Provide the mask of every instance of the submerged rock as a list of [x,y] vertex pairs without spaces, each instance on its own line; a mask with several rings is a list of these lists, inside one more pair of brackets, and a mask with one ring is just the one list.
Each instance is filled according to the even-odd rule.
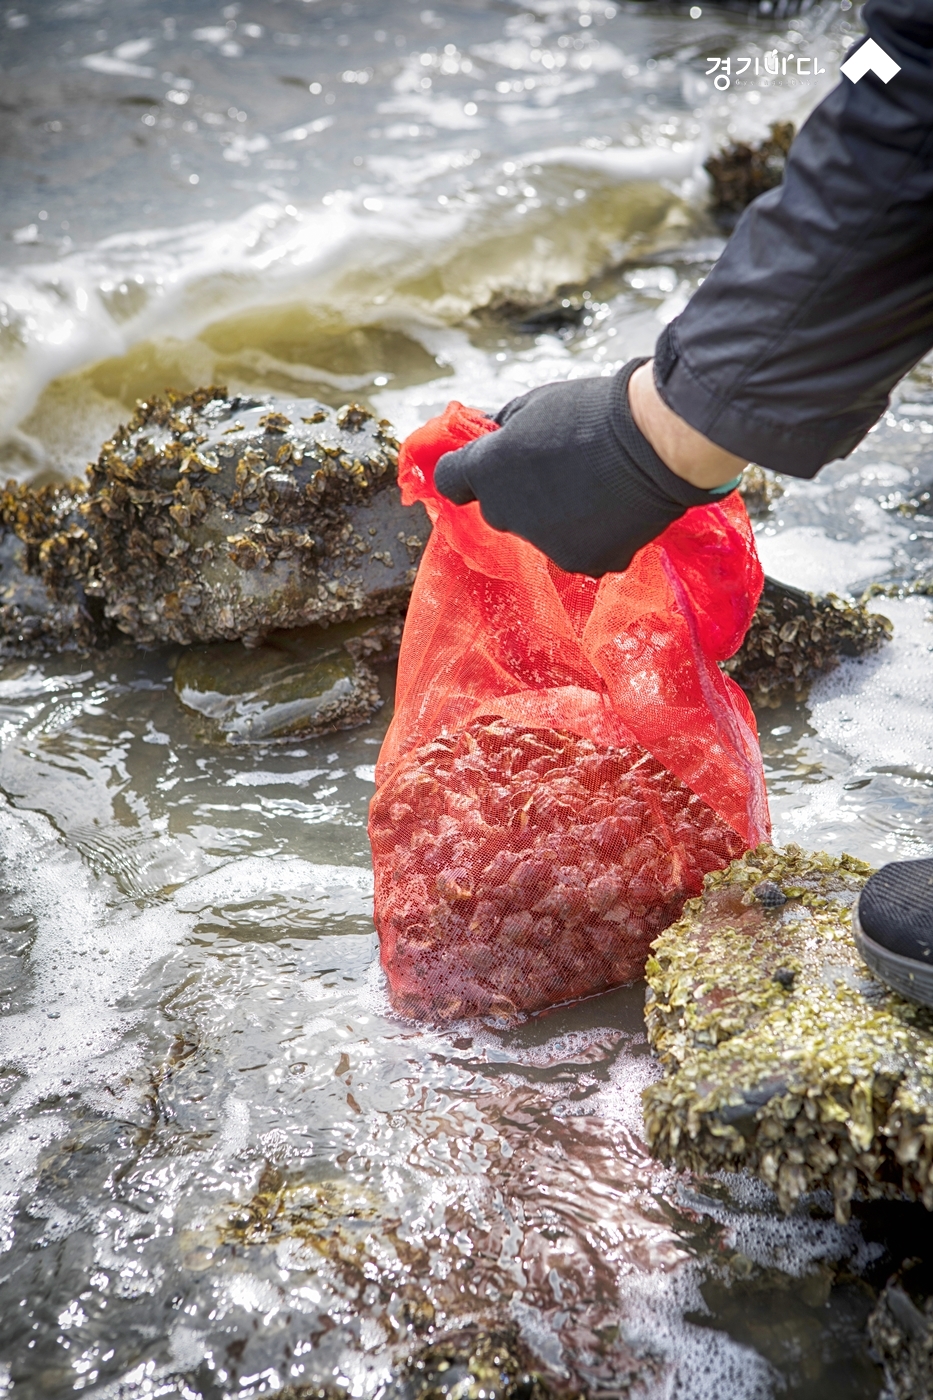
[[933,1285],[928,1261],[918,1259],[889,1280],[868,1320],[868,1333],[873,1348],[884,1368],[886,1397],[890,1400],[925,1400],[933,1394]]
[[712,206],[714,215],[723,227],[731,229],[744,209],[758,196],[782,182],[787,155],[795,134],[793,122],[776,122],[771,125],[769,137],[757,143],[734,142],[728,144],[706,160],[704,166],[712,181]]
[[[526,1354],[513,1325],[491,1333],[475,1327],[469,1327],[438,1337],[411,1355],[399,1372],[383,1390],[381,1400],[519,1400],[548,1400],[554,1393],[539,1373],[529,1368]],[[562,1395],[570,1400],[570,1395],[565,1390]]]
[[207,388],[186,396],[171,394],[140,403],[131,422],[104,445],[84,488],[8,488],[0,506],[4,535],[0,545],[3,640],[8,651],[35,645],[81,645],[100,636],[100,624],[108,622],[138,642],[258,641],[272,629],[331,623],[403,609],[430,528],[422,507],[403,509],[395,480],[398,444],[389,425],[354,404],[335,412],[311,400],[261,401],[228,396],[222,388]]
[[869,613],[864,604],[852,604],[832,594],[818,596],[766,578],[762,596],[746,637],[738,652],[723,664],[724,671],[748,692],[755,705],[774,708],[790,695],[800,699],[815,676],[833,668],[843,656],[858,656],[875,649],[892,636],[892,623],[880,614]]
[[189,648],[177,663],[174,679],[175,692],[183,705],[203,717],[202,737],[229,743],[286,741],[352,727],[368,720],[383,704],[376,675],[366,658],[390,659],[397,653],[402,623],[397,617],[379,620],[363,619],[326,628],[299,628],[271,633],[259,647],[248,648],[237,642]]
[[[802,1194],[824,1187],[832,1192],[838,1219],[847,1220],[854,1193],[920,1201],[933,1210],[933,1014],[889,991],[863,964],[853,941],[849,911],[871,870],[854,857],[807,853],[790,844],[783,852],[764,845],[705,880],[705,894],[687,904],[683,917],[656,940],[647,968],[646,1030],[665,1074],[644,1095],[645,1122],[650,1149],[663,1160],[697,1172],[750,1169],[774,1188],[783,1209],[789,1212]],[[763,883],[779,887],[785,902],[762,898]]]

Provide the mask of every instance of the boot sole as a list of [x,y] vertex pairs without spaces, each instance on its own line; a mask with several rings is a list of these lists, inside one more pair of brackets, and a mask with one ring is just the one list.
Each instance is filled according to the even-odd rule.
[[866,935],[860,924],[856,906],[852,914],[852,925],[855,942],[861,955],[868,966],[881,980],[906,999],[929,1008],[933,1008],[933,967],[917,960],[893,953]]

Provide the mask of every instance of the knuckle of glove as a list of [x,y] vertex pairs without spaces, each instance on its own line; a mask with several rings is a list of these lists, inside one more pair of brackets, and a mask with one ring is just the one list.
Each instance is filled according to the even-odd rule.
[[434,475],[434,485],[439,493],[457,505],[465,505],[477,499],[476,495],[469,480],[468,469],[468,457],[464,448],[445,454],[438,460]]

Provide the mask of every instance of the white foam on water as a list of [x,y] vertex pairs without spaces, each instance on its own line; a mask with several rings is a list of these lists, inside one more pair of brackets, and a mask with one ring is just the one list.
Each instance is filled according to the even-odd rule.
[[370,867],[342,866],[314,863],[296,858],[278,858],[251,856],[224,865],[187,883],[173,894],[175,909],[187,912],[201,912],[208,909],[228,908],[259,899],[272,898],[285,894],[306,899],[315,918],[345,914],[366,915],[372,913],[373,874]]
[[876,598],[871,607],[889,617],[894,625],[893,639],[876,652],[862,658],[844,659],[837,669],[817,681],[811,689],[809,704],[812,722],[824,740],[837,746],[866,769],[905,768],[916,773],[933,774],[933,626],[930,600],[922,596],[903,599]]
[[74,854],[66,849],[45,817],[33,812],[22,812],[0,804],[0,828],[9,913],[34,922],[35,930],[28,957],[31,980],[28,1006],[0,1019],[0,1062],[22,1075],[0,1116],[0,1241],[7,1234],[14,1205],[46,1145],[68,1130],[66,1115],[51,1114],[39,1120],[24,1117],[34,1105],[51,1096],[80,1092],[86,1104],[108,1117],[120,1111],[120,1082],[138,1065],[145,1049],[131,1038],[144,1013],[123,1007],[144,974],[184,937],[192,921],[182,916],[167,920],[161,911],[114,906],[107,883],[95,879]]
[[[237,314],[283,305],[303,306],[347,331],[356,326],[416,327],[458,320],[499,293],[520,291],[542,300],[563,282],[581,281],[622,253],[630,236],[657,223],[659,208],[678,200],[659,183],[684,178],[703,153],[693,149],[674,152],[661,147],[600,152],[562,146],[536,151],[531,159],[551,172],[544,177],[560,185],[589,172],[590,181],[622,191],[615,216],[595,222],[583,206],[517,211],[515,202],[488,195],[471,204],[432,205],[408,192],[392,193],[379,186],[336,191],[300,207],[268,200],[233,220],[119,234],[50,262],[0,270],[0,298],[9,325],[0,393],[0,442],[13,438],[51,381],[109,357],[120,357],[142,342],[191,344],[209,326]],[[46,464],[45,423],[18,447],[37,467]],[[650,209],[636,196],[626,214],[625,190],[640,186],[656,189]],[[199,373],[209,377],[213,355],[203,346]],[[314,368],[317,379],[328,377],[327,365]],[[263,352],[244,350],[247,359]]]
[[820,526],[792,526],[779,532],[762,531],[756,534],[757,549],[765,573],[779,580],[807,591],[840,593],[885,573],[890,566],[893,550],[904,532],[884,517],[865,538],[856,541],[831,539]]

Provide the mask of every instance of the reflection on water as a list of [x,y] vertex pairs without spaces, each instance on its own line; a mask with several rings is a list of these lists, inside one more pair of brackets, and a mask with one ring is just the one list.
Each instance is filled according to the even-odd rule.
[[[877,1396],[880,1382],[861,1333],[872,1291],[918,1230],[872,1216],[841,1229],[818,1199],[787,1223],[754,1182],[678,1178],[648,1159],[640,1139],[639,1090],[655,1072],[644,1043],[638,986],[509,1029],[473,1022],[441,1034],[391,1016],[375,961],[366,808],[390,704],[367,727],[290,747],[210,746],[171,690],[177,650],[107,652],[7,664],[0,672],[3,898],[0,937],[0,1396],[253,1396],[303,1384],[369,1397],[438,1329],[513,1327],[552,1385],[650,1397]],[[6,461],[21,475],[78,470],[141,393],[210,381],[369,402],[406,430],[454,397],[489,408],[545,379],[605,371],[651,347],[723,246],[699,206],[698,163],[726,128],[750,137],[817,100],[815,87],[716,91],[700,82],[706,53],[817,50],[828,60],[849,42],[851,20],[827,3],[792,21],[609,3],[366,5],[265,0],[226,6],[72,2],[7,9],[0,47],[7,128],[0,345]],[[777,836],[875,859],[930,850],[930,626],[924,598],[878,602],[896,623],[893,644],[817,685],[809,701],[760,716]],[[850,460],[788,490],[758,531],[767,567],[792,584],[857,591],[872,579],[910,579],[926,562],[924,522],[890,508],[929,485],[929,371],[920,367],[884,424]],[[527,310],[567,283],[581,314],[541,322]]]

